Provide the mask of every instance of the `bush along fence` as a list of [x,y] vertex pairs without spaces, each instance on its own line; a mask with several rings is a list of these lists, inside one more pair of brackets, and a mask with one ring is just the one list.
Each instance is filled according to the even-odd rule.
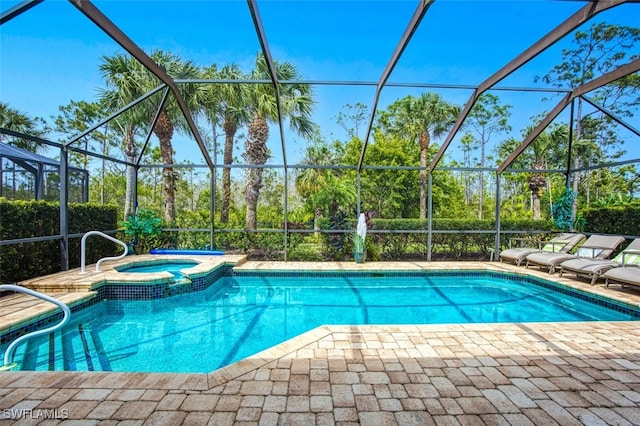
[[[436,219],[432,221],[431,248],[432,260],[489,259],[490,251],[495,246],[495,220],[476,220]],[[367,244],[367,260],[425,260],[428,254],[428,225],[426,220],[406,219],[372,219],[372,228],[368,231]],[[504,235],[502,243],[508,244],[507,236],[512,237],[523,237],[527,236],[540,237],[554,229],[553,223],[545,221],[523,221],[506,221],[501,223],[501,231],[509,233]],[[328,234],[324,239],[329,240],[332,236]],[[344,253],[349,253],[351,249],[347,247]],[[330,256],[332,252],[325,253]],[[340,253],[337,258],[341,257]]]
[[[431,260],[488,260],[495,243],[495,220],[434,219],[432,223],[431,244]],[[287,260],[321,261],[326,260],[353,261],[353,235],[356,223],[346,217],[319,221],[320,229],[317,234],[309,223],[290,226],[287,241]],[[367,261],[386,260],[426,260],[428,253],[427,221],[414,219],[371,219],[367,233],[366,244]],[[59,204],[37,201],[10,201],[0,198],[0,237],[3,241],[35,237],[59,235]],[[60,239],[0,246],[0,283],[11,283],[38,276],[54,273],[60,271]],[[214,248],[231,253],[247,254],[251,259],[284,260],[284,237],[282,224],[274,224],[272,228],[249,232],[242,230],[214,229]],[[116,207],[86,204],[72,204],[69,208],[69,234],[74,235],[69,244],[69,265],[72,269],[80,265],[80,235],[91,230],[116,230],[120,224]],[[619,208],[593,209],[584,211],[584,232],[618,234],[631,237],[640,235],[640,208]],[[501,225],[501,246],[505,249],[513,238],[545,239],[548,234],[558,231],[553,221],[515,220],[502,220]],[[173,248],[208,248],[211,233],[206,229],[164,231],[148,244]],[[119,253],[120,249],[110,241],[99,238],[90,238],[87,242],[87,263],[95,263],[99,258]],[[113,236],[128,242],[128,237],[122,230]]]
[[[3,241],[36,237],[56,236],[60,234],[60,212],[58,203],[39,201],[10,201],[0,198],[0,237]],[[0,246],[0,283],[13,283],[30,278],[59,272],[61,263],[60,238],[56,239]],[[92,230],[104,231],[117,229],[117,207],[87,204],[69,204],[68,222],[69,234],[83,234]],[[93,263],[102,257],[113,255],[116,251],[116,245],[108,240],[96,237],[87,240],[87,263]],[[71,268],[80,266],[80,237],[69,239],[69,263]]]

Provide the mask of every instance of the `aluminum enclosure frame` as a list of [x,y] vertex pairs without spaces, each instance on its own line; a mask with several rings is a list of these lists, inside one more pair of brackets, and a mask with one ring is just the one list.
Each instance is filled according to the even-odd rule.
[[[215,171],[228,166],[217,164],[210,157],[202,137],[179,89],[179,84],[207,81],[176,80],[171,77],[131,39],[89,0],[69,0],[69,2],[158,78],[162,84],[142,97],[106,118],[96,125],[62,144],[46,140],[46,144],[60,147],[62,162],[61,172],[66,175],[68,163],[66,159],[69,150],[83,152],[73,144],[105,123],[164,89],[163,103],[169,91],[174,96],[211,173],[211,239],[213,243],[215,199]],[[430,190],[433,170],[439,170],[438,165],[479,97],[488,90],[498,90],[497,84],[571,32],[600,13],[625,3],[638,3],[640,0],[593,0],[588,2],[583,7],[479,85],[469,87],[473,92],[439,150],[427,168]],[[640,132],[587,97],[587,93],[626,75],[640,70],[640,61],[634,61],[569,92],[496,170],[496,199],[499,200],[500,176],[554,118],[577,98],[581,98],[606,114],[636,135]],[[376,167],[363,164],[381,92],[384,88],[394,86],[388,79],[430,7],[438,0],[420,0],[414,13],[377,83],[371,106],[371,110],[358,163],[355,167],[359,183],[362,170]],[[280,85],[288,82],[279,82],[258,6],[259,0],[247,0],[247,6],[251,15],[258,39],[270,73],[270,82],[276,93],[279,129],[283,160],[285,185],[284,232],[284,242],[285,260],[287,255],[287,230],[288,169],[304,167],[300,165],[289,165],[286,156],[286,145],[280,99]],[[0,26],[40,4],[44,0],[27,0],[0,15]],[[66,179],[61,190],[61,230],[66,228],[62,223],[67,218]],[[140,164],[140,157],[135,165],[113,158],[105,157],[111,161],[123,163],[138,168],[148,166]],[[428,238],[430,251],[431,223],[431,200],[429,200]],[[499,208],[496,208],[497,224],[495,245],[499,247]],[[309,82],[317,84],[373,84],[358,82]],[[212,81],[208,83],[221,83],[238,84],[240,81]],[[67,244],[68,234],[63,233],[63,246]],[[573,172],[568,163],[566,174]],[[0,129],[0,133],[11,134],[5,129]],[[83,153],[100,158],[96,153]],[[245,168],[251,165],[233,166]],[[145,142],[146,148],[150,133]],[[358,199],[361,194],[358,186]],[[162,165],[176,167],[181,165]]]

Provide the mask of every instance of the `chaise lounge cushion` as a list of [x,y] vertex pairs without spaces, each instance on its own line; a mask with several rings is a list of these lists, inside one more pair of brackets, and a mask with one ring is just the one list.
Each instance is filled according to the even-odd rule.
[[[591,235],[580,248],[580,253],[590,258],[604,259],[611,255],[616,248],[625,240],[623,236],[595,235]],[[537,252],[526,256],[527,261],[526,266],[532,265],[536,265],[543,268],[548,268],[549,273],[554,273],[556,268],[562,263],[568,260],[580,258],[578,254],[541,252]]]
[[640,238],[636,238],[622,251],[615,257],[612,260],[581,257],[564,261],[560,265],[560,277],[565,272],[569,272],[573,273],[578,277],[582,276],[591,277],[592,286],[600,276],[610,269],[626,265],[640,265]]
[[540,242],[538,248],[530,247],[521,247],[505,249],[499,255],[500,261],[507,261],[514,262],[518,267],[526,257],[529,254],[541,251],[550,252],[559,252],[564,253],[568,252],[576,246],[581,240],[585,238],[584,234],[570,233],[561,233],[547,242]]
[[613,268],[605,272],[603,275],[606,279],[605,287],[608,287],[611,280],[622,283],[640,286],[640,266],[624,266],[622,267]]

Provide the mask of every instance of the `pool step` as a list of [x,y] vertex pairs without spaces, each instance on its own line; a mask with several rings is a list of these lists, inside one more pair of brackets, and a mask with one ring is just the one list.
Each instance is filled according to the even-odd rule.
[[85,324],[81,323],[63,334],[59,331],[27,340],[27,342],[16,349],[14,360],[19,363],[21,370],[36,371],[112,371],[109,360],[105,353],[103,345],[97,333]]

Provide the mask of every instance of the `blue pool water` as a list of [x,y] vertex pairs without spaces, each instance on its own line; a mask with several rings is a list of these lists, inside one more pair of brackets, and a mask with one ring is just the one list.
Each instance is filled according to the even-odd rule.
[[115,268],[118,272],[137,273],[147,273],[167,271],[175,275],[181,275],[180,270],[193,267],[199,264],[199,262],[193,261],[155,261],[157,262],[134,264]]
[[209,372],[268,348],[323,324],[411,324],[631,320],[638,320],[638,313],[625,308],[614,309],[595,303],[589,297],[577,298],[553,289],[553,284],[537,285],[543,282],[479,274],[468,275],[434,274],[383,276],[245,276],[221,278],[206,290],[152,301],[104,301],[74,314],[70,323],[54,336],[31,339],[17,349],[15,359],[24,370],[102,370],[144,372]]

